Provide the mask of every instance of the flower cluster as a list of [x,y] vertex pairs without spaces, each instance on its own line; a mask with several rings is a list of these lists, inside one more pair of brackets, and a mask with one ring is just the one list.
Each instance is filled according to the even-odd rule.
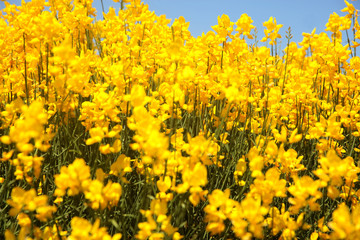
[[[90,0],[31,0],[16,6],[5,1],[5,8],[0,11],[0,207],[0,231],[8,239],[208,239],[249,238],[266,239],[359,239],[360,186],[358,181],[360,170],[360,58],[356,56],[360,41],[359,10],[345,0],[343,15],[331,14],[323,32],[303,33],[303,42],[292,42],[291,28],[284,37],[280,35],[282,26],[274,16],[264,23],[264,37],[258,42],[258,32],[251,17],[244,13],[235,21],[225,14],[219,16],[212,30],[197,37],[191,36],[188,23],[183,16],[172,21],[149,10],[149,6],[138,0],[117,0],[121,10],[111,8],[101,16]],[[286,47],[281,50],[279,42],[287,40]]]

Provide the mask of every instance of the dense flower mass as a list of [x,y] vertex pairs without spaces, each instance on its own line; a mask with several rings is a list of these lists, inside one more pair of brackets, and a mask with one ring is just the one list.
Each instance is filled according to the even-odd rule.
[[[359,9],[345,0],[341,13],[331,13],[323,32],[303,33],[303,42],[292,42],[291,28],[284,37],[278,32],[283,26],[272,16],[264,24],[264,34],[258,33],[251,17],[244,13],[234,22],[226,15],[219,16],[213,30],[196,38],[188,31],[189,24],[182,16],[172,22],[163,15],[158,16],[139,0],[117,0],[121,7],[117,13],[114,8],[101,15],[92,5],[93,0],[32,0],[17,6],[4,1],[6,6],[0,13],[0,238],[13,239],[296,239],[360,239],[360,191],[359,179],[360,167],[360,59],[357,54],[360,43]],[[285,41],[287,47],[280,49],[280,41]]]

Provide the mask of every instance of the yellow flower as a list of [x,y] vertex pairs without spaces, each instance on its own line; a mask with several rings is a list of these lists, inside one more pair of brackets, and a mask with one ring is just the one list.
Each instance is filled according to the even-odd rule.
[[265,179],[261,179],[259,178],[255,179],[253,184],[250,187],[250,189],[249,196],[253,196],[255,199],[259,194],[261,197],[262,202],[263,200],[263,206],[267,207],[268,206],[272,203],[273,197],[286,197],[286,180],[282,179],[280,179],[280,171],[276,168],[272,168],[267,171],[265,175]]
[[328,124],[326,132],[326,136],[328,136],[334,139],[338,140],[342,140],[346,137],[341,133],[343,132],[343,128],[341,128],[341,123],[336,121],[336,116],[334,113],[328,120]]
[[279,167],[282,172],[287,173],[292,175],[297,172],[305,169],[304,165],[300,163],[302,161],[303,157],[304,156],[298,156],[298,154],[295,150],[290,148],[286,151],[285,152],[284,145],[283,143],[279,148],[278,155],[276,161],[276,162],[281,165]]
[[348,15],[352,15],[354,14],[356,10],[354,6],[347,1],[345,0],[344,1],[347,7],[341,10],[343,12],[348,12]]
[[209,233],[210,231],[212,235],[220,234],[221,233],[225,230],[225,226],[223,222],[211,222],[207,225],[206,229]]
[[166,215],[167,211],[167,202],[164,200],[157,199],[153,199],[151,202],[150,207],[150,211],[157,216]]
[[19,187],[15,187],[11,193],[11,199],[7,200],[7,203],[12,207],[9,212],[9,216],[15,216],[19,214],[23,214],[20,217],[22,220],[25,215],[21,212],[25,210],[32,211],[37,211],[36,218],[43,222],[47,221],[52,218],[52,214],[58,209],[54,206],[48,206],[48,196],[44,195],[38,196],[35,189],[31,189],[27,191]]
[[122,194],[122,188],[120,184],[118,183],[112,183],[110,180],[105,187],[104,186],[103,193],[104,197],[107,202],[107,206],[110,207],[116,206]]
[[27,214],[23,213],[19,213],[17,217],[18,222],[21,227],[25,229],[29,228],[31,226],[31,222],[32,222],[30,218]]
[[242,35],[249,37],[247,38],[252,39],[253,38],[250,33],[252,29],[256,28],[251,24],[254,21],[245,13],[243,14],[242,14],[236,23],[237,27],[235,30],[239,32],[239,35],[244,34]]
[[304,176],[300,178],[297,175],[293,176],[294,181],[294,185],[291,185],[288,189],[289,193],[290,193],[295,197],[288,199],[289,203],[293,205],[289,209],[291,213],[295,214],[298,213],[300,209],[308,205],[312,211],[316,211],[320,210],[320,205],[316,201],[322,197],[322,193],[317,189],[321,186],[321,182],[318,180],[314,180],[309,176]]
[[218,25],[212,26],[212,28],[216,31],[220,38],[223,43],[225,41],[227,36],[231,36],[231,32],[233,31],[233,27],[234,23],[230,21],[230,17],[225,14],[224,14],[220,17],[219,15],[218,18]]
[[207,176],[207,170],[205,166],[199,162],[192,168],[194,169],[188,168],[184,169],[182,173],[182,177],[183,183],[178,186],[177,187],[177,192],[179,193],[183,193],[187,191],[189,187],[197,187],[204,186],[208,183]]
[[72,228],[71,234],[69,237],[70,240],[81,240],[83,239],[98,240],[102,239],[117,240],[121,239],[121,234],[116,234],[112,237],[107,233],[107,229],[104,227],[99,228],[100,224],[100,220],[98,219],[95,220],[94,224],[91,224],[88,220],[78,217],[74,217],[71,221],[71,230]]
[[[17,149],[25,154],[30,153],[35,147],[45,152],[50,146],[46,143],[51,139],[52,135],[50,134],[46,134],[44,130],[44,125],[47,124],[47,115],[44,110],[42,101],[33,101],[29,107],[25,105],[21,106],[23,117],[16,120],[13,126],[10,127],[9,136],[2,136],[1,141],[4,143],[8,144],[11,142],[17,143],[16,144]],[[35,146],[29,141],[34,140]]]
[[298,130],[297,127],[291,134],[291,136],[289,138],[289,143],[291,144],[301,141],[302,137],[302,134],[297,134]]
[[27,210],[33,211],[36,209],[36,205],[34,201],[36,197],[36,193],[35,189],[30,189],[29,191],[25,191],[25,190],[19,187],[15,187],[14,189],[13,187],[11,194],[12,198],[9,200],[7,200],[7,203],[12,207],[9,212],[10,217],[11,216],[16,216],[23,208]]
[[125,156],[124,154],[121,154],[112,165],[111,165],[109,174],[116,175],[114,176],[119,176],[123,179],[122,180],[126,182],[126,180],[124,177],[125,173],[133,172],[132,171],[132,169],[130,165],[130,158]]
[[76,158],[74,162],[67,167],[63,166],[61,169],[60,174],[55,175],[55,183],[57,188],[55,191],[55,195],[60,196],[64,196],[67,190],[68,196],[73,196],[85,191],[88,187],[90,183],[90,167],[86,165],[84,159]]
[[258,238],[262,238],[263,236],[262,231],[262,227],[264,219],[264,217],[268,212],[269,210],[267,206],[263,206],[262,207],[260,198],[258,199],[254,199],[253,197],[249,196],[242,200],[240,204],[241,204],[241,208],[243,217],[249,222],[249,230],[254,236]]
[[[43,205],[44,206],[39,206],[36,210],[37,213],[36,216],[37,219],[43,222],[47,222],[48,220],[52,218],[52,215],[55,211],[56,213],[57,208],[55,206],[51,206]],[[47,197],[46,195],[46,199],[47,201]]]
[[136,85],[132,87],[130,98],[131,104],[135,107],[143,106],[147,103],[149,98],[147,98],[145,91],[142,85]]
[[153,218],[152,217],[152,213],[150,210],[146,211],[142,210],[141,213],[147,218],[147,222],[142,222],[138,224],[139,229],[140,229],[138,233],[137,233],[135,237],[138,239],[143,240],[148,239],[148,237],[152,235],[152,231],[156,229],[157,225]]
[[316,125],[315,126],[310,128],[309,133],[310,134],[306,135],[306,139],[314,139],[314,138],[318,139],[323,136],[325,135],[325,129],[326,127],[324,123],[318,122],[314,124]]
[[101,142],[105,135],[101,127],[95,127],[97,128],[92,128],[89,130],[90,138],[86,140],[86,145],[92,145],[92,144]]
[[86,191],[85,192],[85,196],[90,202],[91,209],[92,208],[96,210],[100,208],[103,209],[106,207],[107,203],[104,198],[102,194],[103,188],[103,183],[97,180],[92,180],[89,185]]
[[326,23],[326,27],[325,31],[330,31],[334,33],[336,33],[341,30],[346,30],[350,28],[351,26],[351,20],[347,17],[340,17],[337,13],[333,12],[335,13],[331,14],[327,24]]
[[267,144],[266,148],[265,153],[267,153],[269,158],[271,159],[272,158],[276,158],[276,157],[278,153],[278,148],[275,142],[276,141],[271,141]]
[[328,225],[333,231],[331,234],[332,239],[359,239],[360,237],[360,206],[358,205],[355,207],[351,213],[350,212],[348,208],[345,204],[346,203],[341,203],[338,207],[333,213],[332,219],[333,219]]
[[236,212],[236,207],[238,207],[238,203],[230,198],[229,200],[230,193],[230,189],[226,189],[224,192],[218,189],[215,189],[208,197],[209,203],[204,209],[205,214],[206,212],[205,221],[209,223],[205,229],[213,235],[218,234],[224,231],[225,227],[224,221],[229,217]]
[[340,187],[343,183],[343,179],[345,179],[347,184],[357,179],[357,175],[360,171],[354,164],[354,160],[350,157],[344,158],[346,159],[341,159],[337,154],[334,149],[330,149],[326,156],[321,156],[319,160],[320,166],[318,169],[314,170],[314,173],[318,178],[319,176],[322,186],[328,186],[328,196],[332,198],[338,197],[339,193],[336,187]]
[[191,195],[189,197],[189,201],[194,205],[192,206],[197,206],[199,204],[200,200],[205,201],[205,200],[204,196],[207,195],[208,191],[209,190],[205,190],[205,191],[200,187],[191,187],[190,190]]
[[247,155],[247,157],[249,160],[249,165],[250,169],[252,172],[252,176],[254,177],[258,177],[263,175],[262,172],[261,173],[264,163],[263,156],[259,155],[259,151],[255,148],[257,147],[252,147],[254,148],[251,148]]
[[52,50],[54,54],[53,61],[57,63],[61,63],[68,64],[72,62],[70,61],[74,61],[75,57],[75,51],[73,48],[71,38],[69,35],[67,35],[63,42],[58,46],[54,47]]
[[236,167],[235,171],[234,172],[234,177],[236,181],[239,185],[244,186],[241,184],[244,184],[244,181],[239,179],[239,176],[243,176],[247,169],[247,164],[243,155],[238,161]]
[[277,33],[283,25],[281,24],[277,25],[277,23],[276,18],[270,17],[268,21],[263,23],[264,27],[266,27],[265,31],[264,29],[265,36],[262,40],[261,38],[261,42],[264,42],[268,40],[266,39],[270,39],[272,40],[268,43],[271,45],[277,44],[275,40],[278,38],[281,38],[281,35]]
[[269,212],[269,216],[266,220],[267,225],[268,223],[271,230],[271,234],[275,236],[276,235],[281,231],[283,231],[281,235],[283,239],[291,239],[295,237],[296,236],[295,231],[301,227],[303,223],[302,224],[302,219],[303,215],[301,214],[299,215],[297,220],[295,222],[295,220],[288,211],[285,211],[285,204],[283,203],[280,212],[277,207],[272,207]]
[[184,144],[183,146],[183,150],[185,150],[191,157],[192,164],[196,163],[199,159],[203,164],[208,165],[212,165],[216,160],[211,157],[216,156],[219,149],[219,145],[210,139],[207,139],[201,134],[197,136],[193,138],[191,138],[188,134],[188,144]]
[[170,190],[171,184],[171,178],[169,176],[165,176],[165,178],[163,179],[159,179],[157,182],[157,186],[160,192],[166,192],[169,188]]
[[281,142],[286,143],[287,139],[287,131],[286,127],[282,126],[281,128],[281,132],[280,135],[277,129],[272,129],[272,131],[276,140]]
[[16,240],[17,239],[15,235],[8,229],[6,229],[5,232],[5,239],[8,240]]

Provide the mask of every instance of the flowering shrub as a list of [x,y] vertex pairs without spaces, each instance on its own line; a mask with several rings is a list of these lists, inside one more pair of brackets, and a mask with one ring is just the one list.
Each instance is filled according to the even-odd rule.
[[[251,16],[243,13],[235,23],[226,15],[219,16],[213,30],[195,39],[188,30],[189,23],[182,17],[172,22],[164,16],[158,16],[139,0],[122,0],[119,13],[112,8],[98,21],[91,0],[35,0],[16,6],[5,1],[5,7],[0,13],[0,212],[0,238],[15,239],[247,239],[358,239],[360,230],[360,187],[359,183],[360,131],[360,59],[357,55],[360,39],[359,11],[345,0],[344,16],[331,14],[324,33],[303,33],[303,42],[293,43],[290,27],[285,37],[278,34],[282,26],[273,16],[265,24],[264,36],[259,44]],[[278,46],[280,39],[286,39],[286,48],[282,50]],[[251,45],[248,39],[255,39]]]

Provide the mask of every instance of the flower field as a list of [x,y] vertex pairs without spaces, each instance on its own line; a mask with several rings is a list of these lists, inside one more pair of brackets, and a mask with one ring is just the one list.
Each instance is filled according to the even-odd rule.
[[[283,37],[278,32],[283,26],[272,17],[264,24],[264,34],[257,31],[250,16],[243,13],[235,23],[226,15],[220,16],[212,31],[195,38],[188,30],[189,23],[181,16],[173,21],[150,11],[140,0],[114,0],[122,7],[118,13],[112,8],[102,15],[92,7],[93,0],[33,0],[18,6],[6,3],[0,15],[0,239],[153,239],[360,239],[360,59],[357,55],[360,43],[359,11],[350,2],[344,1],[344,8],[330,15],[325,32],[303,33],[303,42],[292,42],[291,27]],[[285,45],[284,50],[279,47],[280,41]]]

